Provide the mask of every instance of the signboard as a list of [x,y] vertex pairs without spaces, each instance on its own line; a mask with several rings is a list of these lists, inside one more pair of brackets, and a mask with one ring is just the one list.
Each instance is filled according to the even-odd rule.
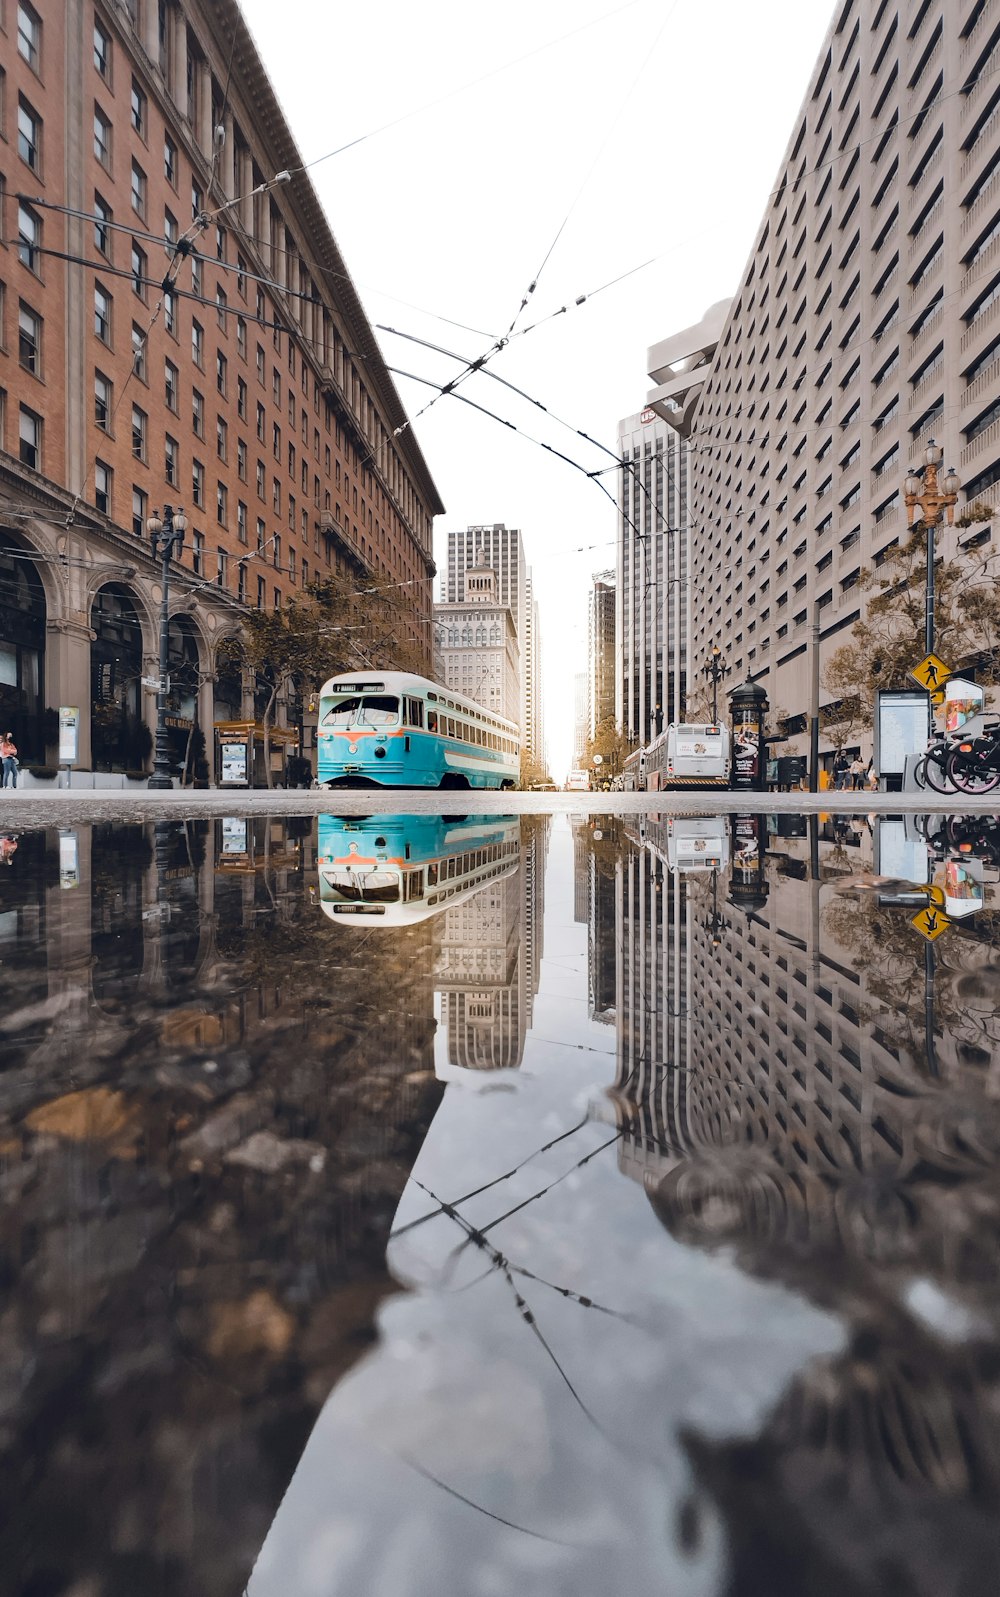
[[58,764],[63,765],[73,765],[78,761],[79,733],[79,707],[60,706],[58,713],[59,721],[58,744]]
[[762,786],[761,747],[761,720],[759,712],[754,705],[741,706],[733,705],[733,758],[731,788],[753,790]]
[[927,745],[928,722],[927,697],[922,691],[880,691],[878,695],[875,731],[875,767],[880,777],[902,775],[907,756],[922,752]]
[[78,841],[76,831],[62,830],[59,833],[59,877],[60,889],[73,889],[79,885]]
[[936,691],[942,686],[945,680],[951,673],[950,667],[938,656],[931,651],[908,673],[928,691]]
[[932,942],[946,931],[950,923],[947,916],[934,905],[928,905],[917,913],[911,920],[911,924],[926,941]]
[[945,717],[945,729],[948,734],[956,733],[970,720],[984,711],[985,693],[982,687],[970,681],[957,677],[949,680],[944,691]]
[[221,785],[248,785],[248,748],[246,740],[234,741],[223,740],[221,744]]
[[657,415],[656,411],[650,408],[646,408],[641,412],[640,419],[642,425],[646,425],[656,421]]

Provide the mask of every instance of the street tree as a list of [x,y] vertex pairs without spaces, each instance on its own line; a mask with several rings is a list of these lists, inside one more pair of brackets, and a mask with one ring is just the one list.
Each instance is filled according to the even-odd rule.
[[[845,744],[854,732],[873,727],[878,691],[914,686],[908,674],[923,656],[927,568],[925,531],[919,526],[904,544],[888,552],[878,569],[860,572],[856,588],[867,600],[863,613],[851,630],[851,641],[835,651],[824,672],[824,685],[835,698],[823,716],[832,740]],[[935,649],[954,669],[975,669],[978,682],[988,685],[1000,683],[1000,561],[989,549],[935,562]]]
[[595,756],[600,755],[602,767],[606,769],[612,778],[622,771],[629,749],[627,742],[615,722],[614,717],[610,716],[599,722],[595,729],[593,737],[586,739],[584,761],[587,770],[593,770]]
[[260,704],[267,786],[272,786],[270,740],[279,701],[308,687],[318,688],[329,677],[350,669],[420,671],[427,664],[415,613],[401,596],[399,586],[359,581],[355,573],[340,571],[312,583],[299,598],[276,610],[250,610],[243,616],[240,633],[220,648],[220,666],[245,671],[254,683]]

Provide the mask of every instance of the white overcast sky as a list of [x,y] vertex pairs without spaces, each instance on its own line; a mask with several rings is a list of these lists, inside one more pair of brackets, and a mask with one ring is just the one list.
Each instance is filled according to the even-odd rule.
[[[614,450],[618,418],[642,409],[647,388],[646,347],[698,319],[709,305],[735,291],[833,8],[824,0],[510,0],[494,7],[465,0],[381,0],[377,7],[298,0],[242,0],[243,8],[306,162],[371,132],[356,146],[313,167],[311,175],[370,318],[475,358],[508,328],[532,279],[539,283],[517,326],[525,328],[568,302],[572,308],[496,355],[493,370],[546,405],[550,417],[483,374],[469,380],[461,392],[593,470],[612,462],[552,419],[557,415]],[[446,530],[482,522],[521,527],[541,606],[546,737],[554,776],[563,777],[572,751],[573,673],[586,667],[586,601],[592,572],[614,565],[615,508],[582,474],[453,398],[441,398],[415,426],[448,513],[437,522],[437,559],[442,567]],[[459,370],[452,360],[380,332],[386,362],[440,384]],[[655,263],[576,309],[572,302],[652,257]],[[398,377],[402,399],[413,417],[432,391]]]

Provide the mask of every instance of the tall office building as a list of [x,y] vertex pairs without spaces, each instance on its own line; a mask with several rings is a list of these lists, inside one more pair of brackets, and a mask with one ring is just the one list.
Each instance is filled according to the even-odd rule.
[[669,719],[680,719],[684,688],[682,658],[685,618],[686,541],[688,520],[688,453],[677,432],[651,408],[618,422],[618,454],[622,462],[619,489],[615,629],[616,638],[615,715],[618,726],[631,742],[648,743]]
[[[725,646],[736,681],[750,673],[789,716],[809,713],[811,632],[818,625],[821,673],[863,611],[858,578],[907,537],[902,480],[933,434],[961,475],[965,498],[995,504],[1000,494],[1000,271],[1000,4],[995,0],[933,0],[907,6],[890,0],[841,0],[822,49],[730,311],[693,407],[691,505],[692,671],[716,641]],[[995,542],[999,519],[944,534],[940,554]],[[675,417],[686,431],[692,411],[682,407]]]
[[606,571],[593,576],[588,616],[587,730],[589,738],[594,736],[597,726],[615,716],[616,612],[616,584],[614,571]]
[[588,715],[588,673],[581,672],[574,675],[574,708],[573,763],[574,768],[580,768],[583,764],[589,732]]
[[488,565],[486,552],[481,549],[474,564],[464,571],[462,602],[434,604],[435,666],[438,681],[513,722],[521,724],[521,683],[520,652],[512,612],[499,598],[496,571]]
[[211,737],[213,722],[253,714],[249,698],[218,669],[219,648],[250,605],[271,610],[297,596],[311,579],[342,567],[364,581],[402,582],[414,635],[429,666],[433,518],[443,507],[325,216],[236,0],[68,0],[61,5],[12,1],[4,10],[3,92],[10,142],[0,144],[6,252],[0,334],[0,711],[28,762],[54,761],[57,705],[80,707],[79,766],[116,771],[143,765],[156,715],[154,696],[141,683],[157,671],[161,564],[151,547],[146,519],[166,502],[186,510],[188,533],[174,563],[169,631],[170,730],[182,750],[195,723]]
[[473,526],[448,533],[447,560],[444,582],[444,603],[455,604],[464,600],[465,573],[481,561],[496,573],[498,602],[510,609],[516,630],[520,657],[521,685],[521,705],[519,718],[525,752],[538,759],[542,744],[540,680],[540,646],[537,610],[531,592],[531,574],[526,562],[521,531],[499,524]]

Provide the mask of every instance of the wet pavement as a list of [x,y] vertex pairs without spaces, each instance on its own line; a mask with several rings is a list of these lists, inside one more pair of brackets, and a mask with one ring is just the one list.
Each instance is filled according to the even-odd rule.
[[309,814],[169,815],[138,825],[61,810],[60,822],[0,832],[0,1468],[4,1506],[0,1590],[29,1597],[355,1597],[523,1596],[744,1597],[975,1597],[996,1591],[1000,1556],[1000,823],[988,816],[758,812],[670,816],[656,812],[467,813]]

